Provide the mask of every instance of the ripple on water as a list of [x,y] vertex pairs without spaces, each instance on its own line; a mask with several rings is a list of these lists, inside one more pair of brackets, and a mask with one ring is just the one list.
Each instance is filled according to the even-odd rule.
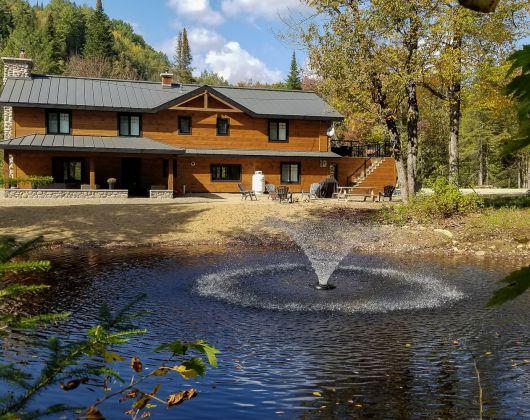
[[333,280],[338,287],[334,290],[328,291],[315,290],[310,280],[314,276],[307,266],[300,264],[284,263],[251,268],[224,270],[203,275],[196,281],[195,292],[201,296],[215,298],[232,304],[271,310],[292,311],[328,311],[348,313],[363,312],[382,312],[431,308],[435,308],[463,298],[464,294],[455,287],[448,284],[442,279],[428,275],[384,268],[373,268],[349,265],[338,268],[334,273]]

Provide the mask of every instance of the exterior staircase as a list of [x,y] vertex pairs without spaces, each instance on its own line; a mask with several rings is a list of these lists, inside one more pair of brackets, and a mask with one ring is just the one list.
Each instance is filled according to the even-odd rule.
[[385,185],[396,185],[396,171],[394,158],[366,158],[362,164],[347,177],[347,182],[348,186],[359,186],[373,187],[377,190],[383,191]]

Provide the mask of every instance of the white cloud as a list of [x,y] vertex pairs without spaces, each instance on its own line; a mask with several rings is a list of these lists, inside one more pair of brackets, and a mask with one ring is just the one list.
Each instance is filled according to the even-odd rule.
[[240,81],[246,81],[250,80],[264,82],[268,83],[280,81],[282,79],[282,75],[280,71],[270,69],[260,60],[241,47],[239,43],[234,41],[230,41],[223,46],[220,50],[212,50],[207,53],[204,62],[211,70],[217,73],[232,83],[236,83]]
[[266,19],[278,19],[279,16],[286,17],[290,14],[297,12],[305,13],[311,9],[300,0],[221,0],[221,10],[228,16],[243,16],[252,20],[265,18]]
[[209,0],[168,0],[167,5],[175,11],[179,19],[183,18],[191,20],[195,22],[199,22],[203,24],[215,26],[220,25],[224,20],[223,15],[211,7]]
[[216,31],[200,27],[196,27],[198,28],[193,28],[188,31],[188,39],[192,55],[198,54],[202,54],[210,50],[216,50],[221,48],[226,42],[225,38]]

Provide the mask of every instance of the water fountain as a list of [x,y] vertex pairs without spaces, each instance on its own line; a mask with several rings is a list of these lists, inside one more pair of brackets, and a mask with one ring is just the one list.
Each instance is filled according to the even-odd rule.
[[[380,312],[426,308],[433,308],[462,298],[463,294],[443,280],[424,271],[401,269],[392,264],[390,269],[387,259],[360,255],[351,252],[355,245],[363,241],[381,240],[380,231],[358,224],[351,220],[338,218],[322,218],[317,220],[310,219],[294,222],[276,219],[269,222],[271,226],[287,234],[303,252],[303,256],[298,252],[289,251],[278,253],[278,261],[250,264],[242,268],[238,265],[229,267],[201,276],[196,283],[195,290],[199,295],[216,298],[236,305],[276,310],[301,311],[333,311],[349,313],[358,312]],[[332,290],[336,286],[330,283],[331,277],[338,286],[337,292],[321,294],[320,290]],[[316,285],[307,281],[315,276],[318,281]]]

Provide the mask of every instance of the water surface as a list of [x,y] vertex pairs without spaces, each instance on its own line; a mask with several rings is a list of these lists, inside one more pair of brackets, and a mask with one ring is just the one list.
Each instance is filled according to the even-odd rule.
[[[330,292],[317,292],[311,287],[317,280],[302,251],[213,252],[207,249],[139,249],[135,250],[73,250],[48,252],[55,268],[44,279],[52,288],[31,301],[27,310],[70,311],[76,315],[70,320],[50,328],[50,332],[68,341],[80,336],[95,322],[97,308],[104,302],[117,309],[141,291],[149,295],[143,306],[153,311],[140,321],[149,331],[119,352],[127,356],[139,355],[148,367],[161,357],[151,350],[159,343],[179,339],[187,340],[204,339],[221,349],[218,369],[210,369],[204,378],[186,382],[173,376],[164,378],[164,391],[177,391],[193,385],[199,390],[199,397],[171,410],[160,408],[152,413],[159,418],[189,417],[200,418],[274,418],[279,416],[313,418],[390,417],[478,417],[478,390],[473,365],[474,357],[481,373],[486,415],[497,417],[530,416],[530,371],[528,345],[529,294],[498,309],[485,309],[485,303],[498,286],[494,283],[510,271],[510,267],[415,258],[400,261],[388,258],[348,255],[330,279],[338,288]],[[26,359],[35,369],[44,355],[34,353],[31,341],[35,335],[20,333],[3,341],[3,360]],[[37,408],[59,402],[86,405],[97,397],[85,387],[69,393],[53,388],[34,401]],[[107,418],[124,418],[125,407],[115,401],[101,408]],[[126,362],[121,371],[130,378]]]

